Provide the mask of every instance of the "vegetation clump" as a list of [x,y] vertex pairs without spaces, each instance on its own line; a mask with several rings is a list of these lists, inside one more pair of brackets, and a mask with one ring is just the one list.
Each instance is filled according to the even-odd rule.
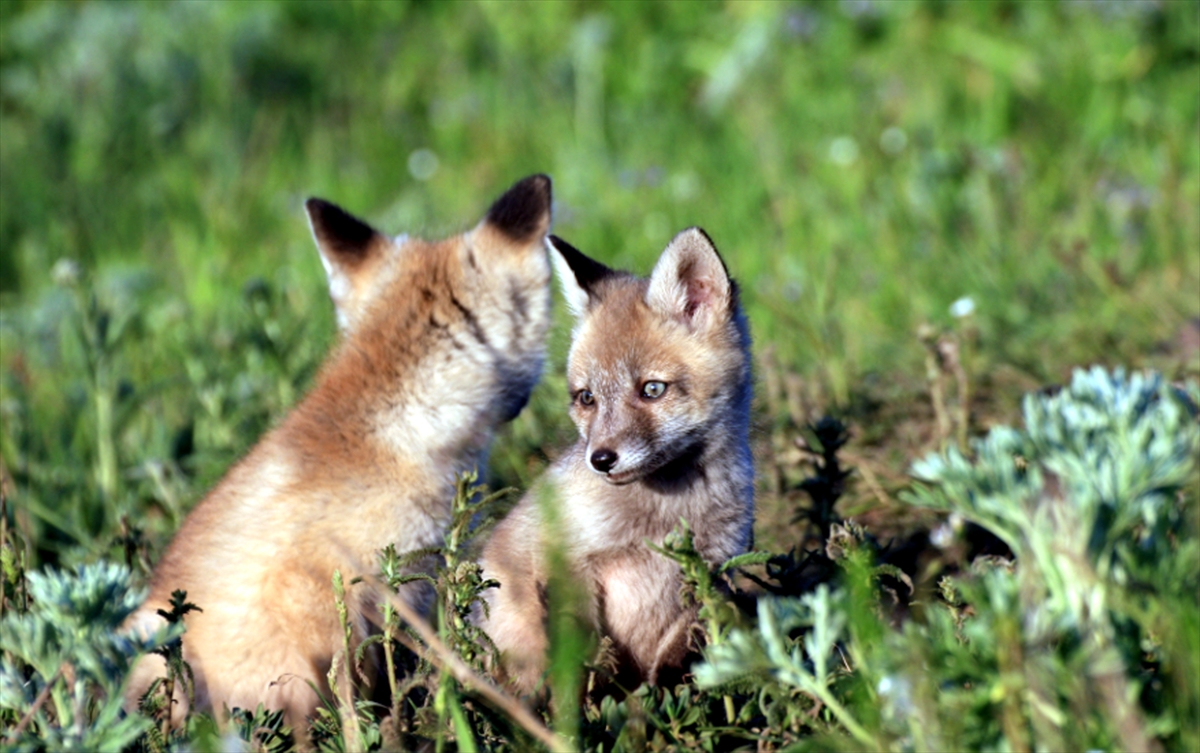
[[[1025,398],[1023,428],[998,427],[971,444],[971,458],[954,446],[916,462],[906,504],[935,508],[985,527],[1008,545],[1015,558],[982,557],[934,584],[918,580],[878,559],[881,551],[859,524],[832,522],[822,555],[832,566],[827,578],[799,593],[740,588],[735,573],[773,562],[771,553],[751,551],[713,569],[698,556],[685,521],[658,551],[683,567],[686,600],[699,606],[695,642],[700,653],[690,673],[671,687],[607,688],[603,651],[585,665],[586,683],[554,683],[542,716],[510,717],[514,701],[488,680],[489,640],[469,620],[486,588],[466,545],[496,519],[498,494],[484,495],[470,476],[461,480],[445,545],[403,555],[382,551],[379,579],[395,588],[423,583],[434,591],[436,632],[416,630],[387,601],[380,633],[346,652],[331,671],[333,694],[315,721],[312,740],[320,749],[384,750],[428,743],[468,750],[516,750],[552,738],[582,750],[787,749],[1193,749],[1200,740],[1200,695],[1192,682],[1200,623],[1196,481],[1200,472],[1200,385],[1173,386],[1157,374],[1078,370],[1067,388]],[[102,563],[68,571],[21,572],[27,596],[6,599],[0,689],[6,743],[19,749],[165,750],[183,739],[224,746],[211,722],[199,717],[172,731],[162,688],[150,688],[138,714],[121,712],[123,681],[137,655],[156,650],[168,660],[163,685],[188,685],[190,671],[179,658],[180,618],[194,607],[178,592],[163,633],[145,640],[120,629],[141,599],[126,565]],[[235,738],[258,750],[285,750],[295,744],[280,715],[260,709],[231,711]],[[386,654],[391,707],[370,703],[355,670],[376,643]],[[556,651],[550,677],[577,674],[579,657]],[[587,639],[563,635],[575,622],[552,633],[556,640],[586,646]],[[903,582],[900,597],[881,578]]]

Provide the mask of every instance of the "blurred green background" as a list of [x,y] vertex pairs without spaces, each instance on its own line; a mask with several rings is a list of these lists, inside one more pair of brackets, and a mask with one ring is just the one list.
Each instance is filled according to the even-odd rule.
[[[301,206],[308,195],[330,198],[386,231],[436,236],[468,227],[513,180],[540,170],[555,178],[556,232],[605,263],[645,273],[675,231],[699,224],[713,237],[745,291],[760,367],[764,436],[831,408],[858,419],[860,439],[885,447],[896,473],[928,442],[920,429],[892,438],[888,410],[928,420],[919,325],[962,334],[980,427],[1011,408],[1021,391],[1062,379],[1071,366],[1098,363],[1158,367],[1174,377],[1200,372],[1200,4],[1193,2],[419,2],[4,2],[0,3],[0,449],[18,508],[44,557],[136,539],[145,526],[155,543],[223,469],[301,394],[333,335],[331,310]],[[564,332],[558,328],[551,374],[529,412],[509,430],[492,470],[502,480],[526,484],[549,453],[570,439],[560,378]],[[765,441],[769,467],[780,445]]]

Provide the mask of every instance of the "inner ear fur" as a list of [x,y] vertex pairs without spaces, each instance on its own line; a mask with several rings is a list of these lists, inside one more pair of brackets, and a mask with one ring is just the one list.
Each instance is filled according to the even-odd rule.
[[691,227],[677,234],[664,251],[652,272],[646,300],[649,305],[668,315],[698,327],[706,326],[727,316],[733,303],[733,285],[723,261],[710,237],[700,227]]

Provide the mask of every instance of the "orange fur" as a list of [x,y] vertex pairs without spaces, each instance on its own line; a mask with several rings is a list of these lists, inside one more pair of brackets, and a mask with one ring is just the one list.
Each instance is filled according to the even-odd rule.
[[[513,186],[473,230],[438,242],[386,237],[325,201],[310,200],[307,208],[338,312],[341,337],[303,401],[250,451],[191,512],[154,572],[149,600],[130,620],[131,630],[156,630],[172,590],[181,589],[204,611],[187,615],[183,654],[195,673],[197,707],[221,714],[225,707],[284,709],[291,724],[302,725],[318,704],[317,691],[328,693],[326,674],[343,644],[330,580],[337,568],[347,583],[358,574],[377,572],[377,551],[391,543],[401,552],[441,543],[457,474],[482,465],[495,427],[520,411],[540,374],[549,315],[549,263],[544,242],[550,219],[550,180],[536,175]],[[346,587],[356,641],[366,636],[382,597],[363,584]],[[162,659],[150,656],[137,666],[126,698],[132,704],[163,671]]]

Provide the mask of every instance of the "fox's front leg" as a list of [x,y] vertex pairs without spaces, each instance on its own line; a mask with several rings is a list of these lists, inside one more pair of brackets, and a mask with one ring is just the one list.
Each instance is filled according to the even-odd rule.
[[529,510],[519,505],[497,529],[485,549],[483,557],[483,576],[500,582],[499,588],[489,589],[485,594],[487,610],[479,616],[479,624],[493,641],[501,656],[501,673],[520,694],[527,695],[536,689],[545,671],[548,642],[546,631],[545,573],[540,560],[540,547],[536,545],[540,531],[533,514],[525,515]]
[[696,614],[694,610],[686,610],[681,613],[667,626],[653,651],[653,658],[647,663],[646,680],[653,685],[660,684],[659,673],[664,668],[680,667],[692,646],[692,630],[695,625]]

